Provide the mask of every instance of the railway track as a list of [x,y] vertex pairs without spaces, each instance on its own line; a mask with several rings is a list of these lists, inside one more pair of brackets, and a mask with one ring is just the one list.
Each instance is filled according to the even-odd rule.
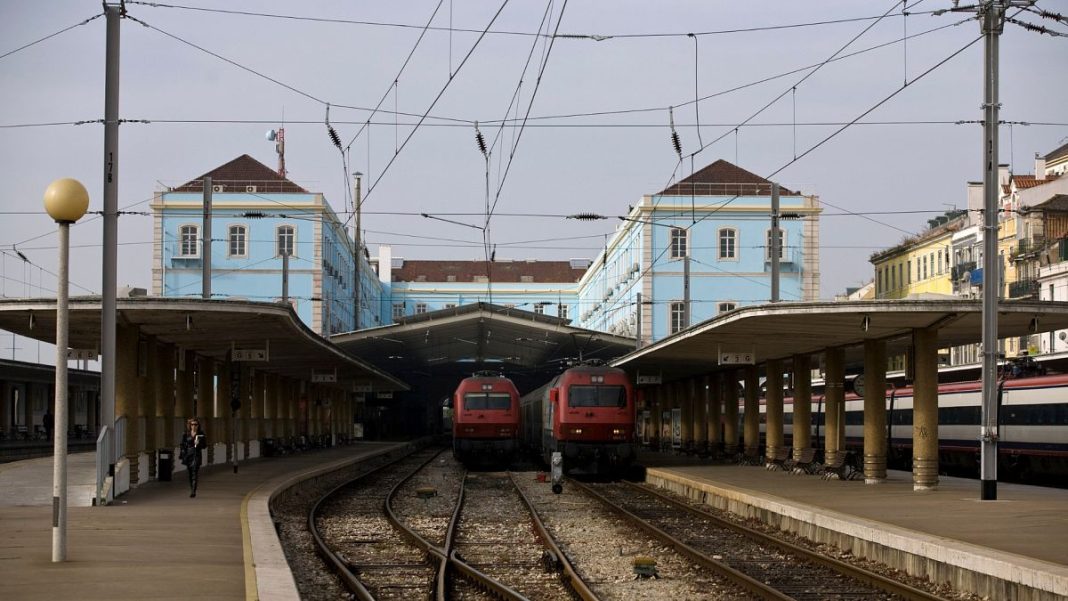
[[436,508],[412,499],[426,488],[413,486],[428,479],[420,473],[433,463],[438,454],[420,453],[379,468],[329,491],[308,512],[308,526],[320,555],[350,593],[359,600],[428,599],[501,599],[512,601],[535,599],[564,599],[575,596],[585,601],[596,600],[561,554],[512,480],[503,474],[461,477],[450,514],[442,521],[440,501]]
[[609,508],[683,554],[737,583],[761,598],[783,600],[890,600],[937,601],[941,598],[860,568],[813,552],[721,518],[642,486],[627,483],[587,484],[569,481]]

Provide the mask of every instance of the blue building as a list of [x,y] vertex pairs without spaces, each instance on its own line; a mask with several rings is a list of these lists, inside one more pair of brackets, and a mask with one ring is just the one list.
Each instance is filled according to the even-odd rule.
[[[601,254],[593,260],[547,261],[534,260],[452,261],[393,258],[390,246],[381,245],[374,260],[360,252],[360,329],[388,325],[412,316],[480,301],[568,319],[576,326],[651,342],[738,307],[769,301],[771,284],[770,240],[771,182],[721,159],[657,194],[643,196],[620,223]],[[153,292],[162,296],[199,296],[201,292],[203,240],[203,179],[212,177],[212,297],[280,301],[282,294],[282,254],[289,253],[289,298],[302,320],[324,336],[354,330],[354,241],[322,194],[308,191],[245,154],[185,184],[159,193],[153,206],[155,214]],[[819,199],[782,188],[780,194],[782,240],[780,294],[782,300],[815,300],[819,293]]]
[[[153,294],[160,296],[201,296],[204,251],[211,247],[211,298],[235,298],[282,302],[283,254],[289,254],[288,297],[300,318],[314,330],[324,335],[354,330],[353,285],[356,274],[354,264],[354,242],[322,194],[309,192],[246,154],[180,186],[159,192],[153,204],[154,228]],[[381,325],[382,287],[364,252],[361,261],[361,327]],[[203,238],[204,202],[203,180],[211,177],[211,244]]]
[[[771,208],[771,182],[721,159],[657,194],[644,196],[621,222],[602,253],[592,261],[576,260],[569,262],[496,260],[488,273],[484,261],[415,261],[391,258],[389,247],[380,248],[379,266],[390,264],[387,285],[391,319],[482,301],[571,319],[573,325],[651,342],[738,307],[769,302],[771,294],[771,258],[769,252]],[[783,188],[779,189],[782,239],[780,255],[780,300],[787,301],[816,300],[819,293],[819,199]],[[685,291],[688,270],[690,291],[688,308]]]

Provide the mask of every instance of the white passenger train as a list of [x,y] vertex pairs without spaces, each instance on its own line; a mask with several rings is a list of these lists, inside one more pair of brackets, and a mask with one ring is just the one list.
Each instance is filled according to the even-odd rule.
[[[1031,481],[1054,481],[1068,475],[1068,374],[1003,380],[1001,384],[999,424],[999,475]],[[979,463],[979,428],[981,413],[981,381],[940,384],[938,391],[938,434],[940,450],[940,468],[944,471],[965,475],[977,475]],[[889,463],[894,468],[911,470],[913,405],[913,390],[911,386],[888,388],[886,397]],[[845,399],[844,415],[846,448],[856,458],[863,457],[863,397],[848,392]],[[824,432],[823,393],[814,391],[812,410],[813,446],[822,450]],[[784,401],[784,435],[789,447],[792,431],[793,399],[787,397]],[[765,427],[764,404],[761,400],[761,434],[763,439]]]

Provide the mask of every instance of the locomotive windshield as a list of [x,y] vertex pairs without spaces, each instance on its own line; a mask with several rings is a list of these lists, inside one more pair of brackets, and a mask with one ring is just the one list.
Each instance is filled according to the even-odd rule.
[[622,408],[626,406],[626,392],[624,386],[590,385],[574,385],[569,388],[568,401],[570,407],[617,407]]
[[468,393],[464,395],[464,410],[507,410],[511,408],[511,396],[507,393]]

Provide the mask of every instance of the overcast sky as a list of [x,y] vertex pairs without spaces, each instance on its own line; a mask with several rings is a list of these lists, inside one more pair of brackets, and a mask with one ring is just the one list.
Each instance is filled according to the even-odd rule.
[[[142,211],[161,184],[178,185],[246,152],[271,167],[277,160],[264,132],[286,121],[288,176],[311,191],[322,191],[339,213],[346,211],[346,172],[364,172],[364,225],[372,254],[380,243],[393,244],[395,257],[481,259],[480,231],[396,212],[427,212],[474,224],[484,209],[484,160],[475,143],[474,120],[491,143],[499,133],[497,121],[526,115],[544,58],[545,70],[499,197],[491,228],[499,259],[594,257],[618,221],[578,222],[556,216],[582,211],[621,216],[631,204],[691,172],[690,153],[696,169],[721,158],[822,198],[826,212],[821,221],[821,295],[826,298],[871,279],[870,254],[920,230],[936,212],[965,205],[965,182],[981,180],[981,126],[952,122],[981,119],[983,44],[976,43],[878,107],[858,123],[794,162],[845,123],[858,117],[980,35],[976,21],[923,34],[969,16],[928,12],[952,6],[948,0],[919,0],[903,18],[899,1],[828,1],[510,0],[479,42],[501,4],[496,0],[344,1],[273,2],[174,0],[184,6],[302,17],[291,19],[128,4],[130,19],[122,22],[121,119],[151,121],[121,125],[119,206]],[[103,125],[10,126],[98,120],[103,117],[105,25],[102,17],[12,54],[13,50],[101,13],[99,0],[1,0],[0,22],[0,161],[5,177],[0,224],[4,296],[54,295],[55,228],[40,207],[47,183],[64,176],[79,178],[90,189],[93,211],[102,206]],[[1068,141],[1067,40],[1007,25],[1001,41],[1001,119],[1032,124],[1001,128],[1001,158],[1018,173],[1033,173],[1034,159]],[[131,215],[120,218],[119,283],[151,287],[151,217]],[[73,229],[72,295],[100,291],[101,220],[87,220]],[[507,127],[492,152],[491,183],[496,191],[519,127]],[[732,89],[815,64],[882,44],[887,46],[827,64],[799,84],[811,68],[728,93]],[[326,132],[326,102],[343,146],[352,141],[347,168]],[[669,105],[683,146],[682,166],[670,142]],[[437,14],[400,78],[397,74],[436,8]],[[821,25],[728,33],[711,32],[845,20]],[[1045,1],[1039,7],[1066,14],[1068,1]],[[1068,27],[1024,13],[1023,18],[1068,32]],[[558,39],[515,34],[555,31],[563,10]],[[166,35],[175,36],[249,69],[236,66]],[[421,128],[412,128],[441,93]],[[379,113],[338,106],[373,108],[386,96]],[[843,211],[893,214],[843,217]],[[33,264],[26,264],[11,251],[14,244]],[[518,102],[507,110],[522,77]]]

